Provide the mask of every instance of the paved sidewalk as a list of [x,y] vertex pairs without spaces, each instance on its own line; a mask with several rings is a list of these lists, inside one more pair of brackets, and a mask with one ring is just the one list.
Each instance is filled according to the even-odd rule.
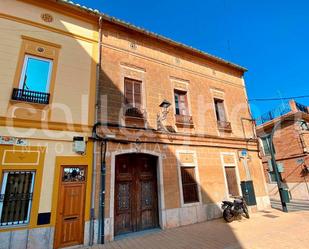
[[251,215],[251,220],[244,219],[227,224],[221,219],[211,221],[162,231],[155,232],[138,237],[131,237],[103,245],[92,247],[92,249],[201,249],[234,249],[238,248],[257,249],[263,248],[268,249],[279,249],[283,248],[296,249],[309,249],[309,212],[305,211],[285,213],[274,209],[270,209],[266,211],[257,213]]

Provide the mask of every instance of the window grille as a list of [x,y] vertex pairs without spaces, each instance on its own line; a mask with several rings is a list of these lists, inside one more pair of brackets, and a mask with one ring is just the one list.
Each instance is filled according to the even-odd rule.
[[8,172],[4,172],[3,175],[0,198],[0,226],[16,225],[23,224],[28,224],[30,216],[31,206],[33,195],[33,191],[35,172],[31,171],[10,171]]

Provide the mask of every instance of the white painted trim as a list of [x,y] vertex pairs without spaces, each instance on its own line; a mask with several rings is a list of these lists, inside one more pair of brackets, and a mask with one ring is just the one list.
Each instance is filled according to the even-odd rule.
[[47,81],[45,92],[48,93],[49,93],[50,82],[51,80],[51,76],[53,65],[53,60],[37,56],[30,55],[26,54],[24,60],[22,71],[19,84],[19,88],[22,89],[23,84],[25,75],[27,69],[28,63],[29,58],[30,58],[38,60],[45,61],[50,63],[49,66],[48,76]]
[[[24,166],[29,165],[33,166],[35,165],[39,165],[40,155],[41,152],[39,151],[30,150],[28,151],[23,151],[27,153],[30,152],[36,152],[38,154],[37,159],[38,160],[34,163],[5,163],[5,159],[7,151],[8,152],[14,152],[17,150],[4,150],[2,161],[2,165],[26,165]],[[16,151],[19,152],[23,152],[22,150],[20,151]]]
[[[189,81],[180,80],[173,77],[170,77],[170,79],[172,83],[172,89],[173,103],[172,103],[174,115],[174,123],[176,123],[176,119],[175,117],[176,113],[175,100],[175,90],[184,91],[184,88],[186,92],[186,96],[188,105],[188,115],[191,116],[192,116],[191,99],[190,95],[191,97],[189,86]],[[175,82],[182,84],[184,84],[185,87],[182,89],[183,88],[178,88],[175,86]]]
[[129,70],[135,71],[141,73],[145,73],[146,71],[146,69],[144,68],[139,67],[134,65],[120,62],[120,66]]
[[[199,172],[198,167],[197,156],[196,151],[192,150],[176,150],[177,167],[178,177],[179,189],[180,195],[181,207],[185,207],[196,206],[202,205],[202,200],[200,182]],[[198,187],[198,193],[199,201],[195,203],[190,203],[186,204],[184,203],[182,186],[181,171],[180,167],[194,167],[195,171],[195,174]],[[192,154],[193,156],[194,162],[192,163],[181,163],[180,158],[180,154]]]
[[[159,224],[160,226],[163,230],[166,226],[165,207],[164,192],[163,169],[163,167],[162,154],[153,151],[147,150],[140,150],[138,153],[142,153],[152,155],[157,157],[157,176],[158,198],[158,204]],[[115,182],[115,170],[116,156],[120,155],[125,154],[137,153],[136,150],[134,149],[129,149],[127,150],[115,151],[111,153],[111,173],[110,178],[111,176],[110,183],[110,229],[111,233],[110,232],[111,240],[115,239],[114,238],[114,216]]]
[[[4,172],[3,175],[3,179],[1,189],[0,195],[1,193],[2,195],[6,193],[5,192],[7,181],[8,172]],[[2,216],[3,202],[0,202],[0,217]]]
[[187,80],[179,78],[174,76],[170,76],[171,81],[176,82],[183,84],[187,85],[186,86],[187,88],[188,84],[189,86],[190,80]]
[[[236,176],[238,188],[239,193],[242,197],[242,191],[240,185],[240,179],[239,170],[238,161],[236,157],[236,153],[234,152],[220,152],[221,163],[224,177],[225,189],[226,194],[225,198],[227,199],[231,199],[230,198],[228,190],[228,186],[226,178],[225,167],[234,167],[236,172]],[[226,164],[224,161],[224,155],[232,155],[234,158],[234,163],[230,163]]]
[[[226,102],[226,100],[225,93],[226,92],[211,88],[210,90],[212,98],[212,102],[214,115],[216,123],[218,121],[217,118],[215,103],[214,99],[219,99],[223,101],[225,116],[227,122],[231,122],[231,126],[232,124],[232,123],[230,119],[228,110]],[[215,92],[219,93],[223,95],[223,97],[217,97],[214,95],[214,91]],[[219,137],[220,135],[220,133],[218,125],[217,127],[217,133]]]
[[[270,156],[270,154],[266,154],[264,145],[263,140],[264,139],[266,139],[267,145],[268,143],[269,151],[271,147],[270,144],[270,140],[269,142],[270,138],[270,135],[269,134],[265,134],[267,135],[259,136],[258,138],[260,142],[260,144],[262,148],[263,156],[265,157]],[[274,149],[276,149],[275,146]]]

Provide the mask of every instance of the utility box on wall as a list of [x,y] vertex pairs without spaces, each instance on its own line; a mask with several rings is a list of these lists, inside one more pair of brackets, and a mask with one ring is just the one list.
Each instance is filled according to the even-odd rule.
[[253,183],[253,181],[249,180],[251,181],[241,181],[241,187],[243,195],[248,206],[252,206],[257,204],[256,201],[255,193]]

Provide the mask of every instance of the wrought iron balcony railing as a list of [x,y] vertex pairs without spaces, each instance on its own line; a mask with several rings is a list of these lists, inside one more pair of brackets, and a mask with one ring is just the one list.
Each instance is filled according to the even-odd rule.
[[231,132],[232,130],[231,123],[226,121],[217,121],[218,129],[224,131]]
[[257,125],[261,125],[274,119],[290,112],[291,110],[290,104],[288,102],[284,102],[279,106],[277,108],[273,109],[272,110],[267,112],[260,116],[261,117],[256,118],[256,123]]
[[300,111],[301,111],[305,113],[309,113],[307,106],[304,105],[297,102],[295,102],[296,108]]
[[145,119],[145,111],[141,109],[135,107],[131,107],[129,108],[128,108],[124,110],[124,114],[126,117],[137,118],[141,119]]
[[191,126],[193,125],[193,121],[192,116],[186,115],[175,115],[176,120],[176,124],[187,125]]
[[[257,125],[261,125],[274,119],[284,115],[294,110],[295,111],[298,111],[303,112],[309,114],[309,110],[308,110],[307,106],[306,106],[295,101],[289,102],[283,102],[281,105],[274,109],[265,113],[259,117],[255,119]],[[292,104],[290,104],[294,102],[295,102],[295,108],[293,104]],[[296,106],[296,110],[295,109]]]
[[50,95],[49,93],[33,91],[22,89],[14,88],[12,94],[12,100],[22,101],[26,102],[42,104],[49,104]]

